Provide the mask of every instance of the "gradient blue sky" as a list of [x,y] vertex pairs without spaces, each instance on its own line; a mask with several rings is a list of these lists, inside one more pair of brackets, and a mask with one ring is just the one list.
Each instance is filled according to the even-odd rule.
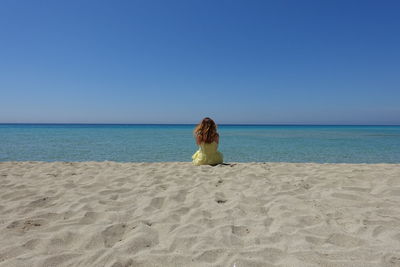
[[203,116],[210,116],[219,123],[376,124],[400,124],[400,1],[308,1],[262,0],[158,1],[154,0],[128,1],[70,1],[42,1],[2,0],[0,6],[0,122],[152,123],[197,123]]

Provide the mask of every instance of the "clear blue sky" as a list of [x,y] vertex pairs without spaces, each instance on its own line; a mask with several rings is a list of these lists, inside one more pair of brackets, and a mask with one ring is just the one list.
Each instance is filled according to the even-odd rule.
[[197,123],[203,116],[210,116],[220,123],[400,124],[400,1],[325,1],[245,0],[241,1],[203,0],[161,1],[151,0],[107,1],[95,0],[41,1],[3,0],[0,4],[0,122],[68,122],[91,123]]

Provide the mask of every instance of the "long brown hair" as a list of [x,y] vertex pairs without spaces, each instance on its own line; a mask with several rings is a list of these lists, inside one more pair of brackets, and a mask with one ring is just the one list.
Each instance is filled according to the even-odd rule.
[[211,143],[213,142],[216,136],[218,136],[217,130],[217,126],[214,121],[210,118],[206,117],[196,126],[194,130],[194,134],[198,139],[200,142]]

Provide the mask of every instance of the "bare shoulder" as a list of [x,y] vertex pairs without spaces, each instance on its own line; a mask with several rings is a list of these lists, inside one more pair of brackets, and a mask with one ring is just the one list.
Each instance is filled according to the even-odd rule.
[[219,135],[217,132],[214,137],[214,140],[218,145],[219,141]]
[[196,143],[199,145],[201,142],[201,136],[197,134],[196,137]]

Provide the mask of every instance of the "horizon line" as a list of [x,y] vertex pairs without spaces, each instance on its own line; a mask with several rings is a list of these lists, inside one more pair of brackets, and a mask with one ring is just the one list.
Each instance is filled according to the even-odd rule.
[[[0,125],[150,125],[148,126],[155,125],[196,125],[199,123],[97,123],[67,122],[0,122]],[[351,124],[346,123],[342,124],[336,124],[314,123],[219,123],[216,125],[227,126],[400,126],[400,124]]]

